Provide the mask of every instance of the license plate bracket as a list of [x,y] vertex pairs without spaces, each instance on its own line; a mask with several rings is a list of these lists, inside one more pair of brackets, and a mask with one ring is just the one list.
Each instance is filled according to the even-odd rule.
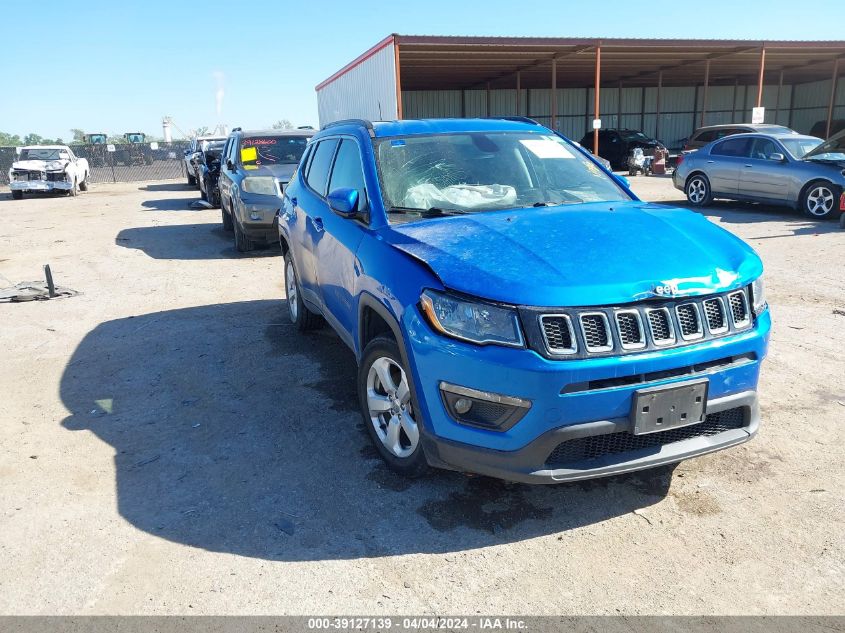
[[640,435],[654,433],[699,423],[703,421],[705,416],[709,381],[704,379],[676,384],[662,385],[635,391],[632,402],[631,419],[634,435]]

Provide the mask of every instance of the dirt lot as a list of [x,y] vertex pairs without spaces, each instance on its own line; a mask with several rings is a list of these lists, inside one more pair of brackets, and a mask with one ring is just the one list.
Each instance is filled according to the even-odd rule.
[[[834,223],[817,224],[785,210],[715,204],[707,217],[748,241],[763,254],[775,327],[761,385],[763,424],[758,438],[740,447],[662,470],[574,485],[527,487],[445,472],[411,483],[391,475],[374,455],[355,407],[353,357],[328,329],[304,339],[286,325],[278,250],[238,256],[219,224],[219,211],[188,208],[197,193],[178,183],[99,185],[78,198],[12,199],[0,193],[0,286],[41,277],[41,264],[51,263],[57,283],[81,292],[76,298],[0,307],[0,573],[0,614],[69,614],[514,613],[835,614],[845,602],[845,313],[845,273],[845,233]],[[668,179],[639,177],[633,184],[646,200],[678,201]]]

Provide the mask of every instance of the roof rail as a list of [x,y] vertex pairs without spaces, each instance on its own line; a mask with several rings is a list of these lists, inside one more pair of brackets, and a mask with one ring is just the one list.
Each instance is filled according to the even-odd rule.
[[323,125],[321,129],[325,130],[326,129],[332,127],[343,125],[360,125],[365,127],[369,130],[374,130],[373,125],[371,121],[364,119],[357,119],[353,118],[351,119],[346,119],[334,121]]
[[231,133],[242,131],[242,127],[236,127],[231,130]]
[[539,122],[531,118],[523,116],[505,116],[503,117],[491,117],[494,118],[518,122],[522,122],[542,126]]

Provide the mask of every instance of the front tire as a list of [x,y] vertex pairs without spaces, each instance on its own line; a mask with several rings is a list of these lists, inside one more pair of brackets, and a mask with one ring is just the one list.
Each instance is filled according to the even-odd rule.
[[713,200],[709,180],[702,174],[696,174],[689,178],[686,184],[685,191],[688,200],[693,206],[703,207],[709,205]]
[[300,332],[316,329],[322,325],[322,321],[320,316],[310,311],[305,305],[302,299],[301,287],[298,280],[291,252],[289,250],[284,257],[284,262],[286,298],[289,318],[292,324],[295,325]]
[[234,244],[237,251],[241,253],[249,252],[253,250],[255,246],[253,241],[248,238],[244,233],[240,224],[236,218],[232,217],[234,240]]
[[21,200],[23,197],[23,191],[21,190],[12,190],[12,198],[15,200]]
[[819,220],[833,219],[838,212],[838,202],[841,194],[840,189],[830,183],[821,181],[809,183],[802,197],[801,204],[802,210],[807,217]]
[[79,185],[79,189],[82,191],[87,191],[89,190],[89,186],[88,181],[89,176],[90,175],[86,174],[84,179],[83,180]]
[[196,186],[197,182],[195,176],[188,174],[187,177],[187,184],[190,186]]
[[413,398],[410,387],[410,372],[404,367],[398,345],[392,337],[380,336],[372,340],[365,348],[358,374],[358,393],[365,425],[376,449],[390,469],[407,477],[419,477],[429,470],[421,440],[420,410]]
[[74,197],[78,196],[79,190],[79,186],[77,181],[74,177],[73,184],[71,190],[69,190],[69,195],[73,197]]

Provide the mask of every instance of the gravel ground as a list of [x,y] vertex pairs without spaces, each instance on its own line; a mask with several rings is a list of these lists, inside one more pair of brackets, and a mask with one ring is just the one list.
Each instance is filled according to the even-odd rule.
[[[845,603],[845,233],[834,223],[814,223],[786,210],[720,203],[706,210],[707,217],[754,245],[764,259],[775,327],[761,383],[763,426],[753,442],[668,469],[571,485],[531,487],[443,472],[412,482],[392,476],[375,457],[355,407],[354,358],[328,329],[303,339],[287,325],[282,308],[281,260],[274,248],[239,257],[219,225],[219,211],[188,208],[197,193],[178,183],[100,185],[77,198],[45,197],[14,201],[0,193],[0,286],[41,278],[41,264],[50,263],[57,283],[80,292],[77,297],[0,307],[0,536],[0,614],[300,614],[304,613],[719,614],[837,614]],[[645,200],[679,201],[669,179],[638,177],[632,183]]]

